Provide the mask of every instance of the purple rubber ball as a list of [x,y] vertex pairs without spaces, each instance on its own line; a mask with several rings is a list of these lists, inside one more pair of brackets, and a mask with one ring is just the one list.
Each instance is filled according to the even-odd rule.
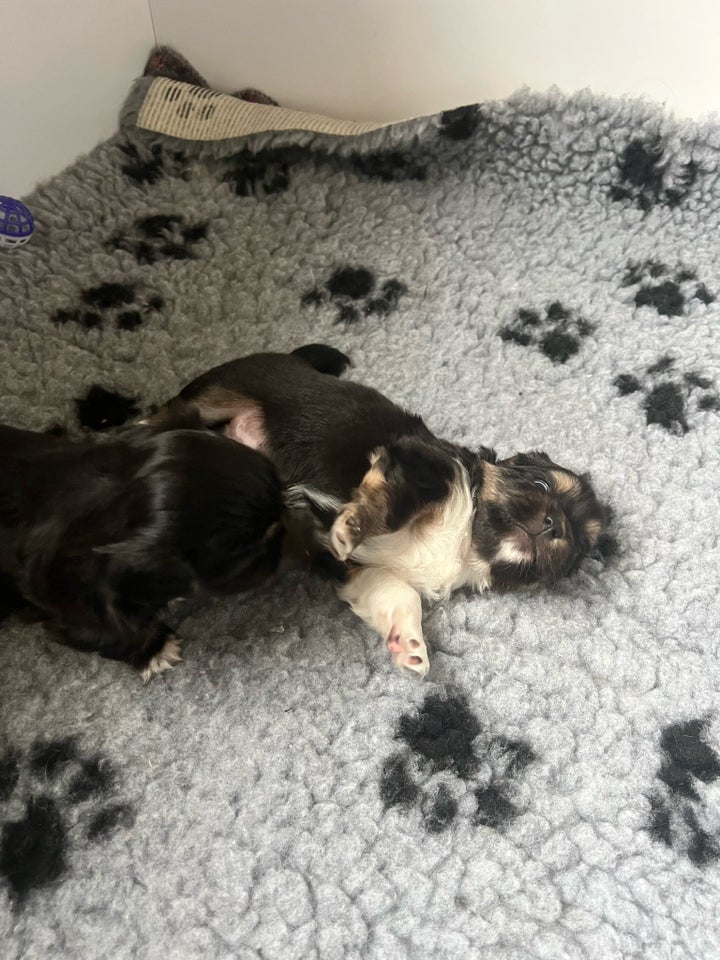
[[33,217],[27,207],[18,200],[5,196],[0,196],[0,247],[10,249],[21,246],[27,243],[31,237],[34,229]]

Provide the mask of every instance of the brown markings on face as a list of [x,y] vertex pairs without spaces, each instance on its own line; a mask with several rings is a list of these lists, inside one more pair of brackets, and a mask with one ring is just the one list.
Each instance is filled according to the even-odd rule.
[[[547,470],[542,463],[535,468],[539,477],[546,479],[549,489],[545,491],[532,485],[533,474],[522,480],[513,466],[483,464],[483,482],[479,497],[491,510],[502,511],[490,523],[492,532],[497,539],[493,555],[493,562],[502,562],[518,568],[518,578],[512,589],[528,589],[537,586],[527,565],[530,561],[540,580],[544,571],[562,567],[571,549],[569,540],[571,533],[562,502],[580,491],[580,484],[573,476],[560,469]],[[542,534],[545,518],[552,515],[558,535],[551,537]]]
[[585,534],[591,546],[595,546],[602,532],[602,523],[596,519],[589,519],[585,525]]
[[[573,572],[590,549],[597,546],[604,530],[603,511],[588,481],[549,460],[544,454],[518,454],[495,466],[483,464],[483,483],[478,494],[487,511],[483,524],[478,524],[478,531],[484,538],[493,563],[493,586],[497,589],[526,589],[535,585],[532,581],[549,582]],[[502,543],[513,544],[514,528],[521,525],[529,533],[534,533],[544,516],[544,510],[554,523],[547,535],[540,533],[534,537],[535,554],[531,567],[512,562],[510,549],[506,551],[507,561],[503,558]],[[544,494],[540,485],[534,490],[535,480],[544,480],[550,489]]]
[[560,470],[553,470],[549,472],[552,478],[554,490],[560,495],[573,497],[579,495],[582,489],[579,480],[573,476]]

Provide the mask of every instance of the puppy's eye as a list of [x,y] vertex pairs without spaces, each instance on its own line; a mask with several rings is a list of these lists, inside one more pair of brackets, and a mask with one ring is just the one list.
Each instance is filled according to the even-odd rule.
[[537,479],[533,481],[535,485],[547,492],[549,491],[549,485],[543,480]]

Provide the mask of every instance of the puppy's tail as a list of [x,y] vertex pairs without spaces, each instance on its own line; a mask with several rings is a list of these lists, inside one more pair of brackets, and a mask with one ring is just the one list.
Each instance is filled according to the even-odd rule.
[[292,351],[292,355],[299,357],[320,373],[327,374],[338,377],[350,366],[351,361],[346,355],[332,347],[322,344],[310,344],[298,348]]

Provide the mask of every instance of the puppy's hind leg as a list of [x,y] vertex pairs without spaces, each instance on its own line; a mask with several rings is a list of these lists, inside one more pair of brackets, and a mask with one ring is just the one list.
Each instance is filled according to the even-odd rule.
[[47,621],[46,628],[50,636],[59,643],[84,652],[95,652],[108,659],[125,662],[139,670],[145,684],[158,674],[170,669],[183,658],[180,653],[180,641],[167,625],[157,620],[152,620],[145,625],[125,628],[110,627],[104,618],[90,618],[83,620],[65,618],[62,622]]
[[420,596],[412,587],[388,570],[381,568],[365,567],[352,572],[348,582],[338,589],[338,595],[352,607],[353,611],[367,623],[382,634],[396,666],[424,678],[429,668],[429,658],[422,631],[422,609]]
[[263,410],[258,402],[221,387],[207,387],[200,397],[185,399],[181,396],[174,398],[153,414],[139,421],[137,425],[145,425],[166,431],[176,429],[207,429],[221,432],[230,439],[256,450],[266,451],[267,441]]
[[152,617],[135,623],[126,621],[125,627],[105,634],[97,649],[102,656],[113,659],[126,661],[140,671],[142,679],[145,684],[159,674],[171,669],[176,663],[182,660],[180,643],[179,639],[166,624]]

